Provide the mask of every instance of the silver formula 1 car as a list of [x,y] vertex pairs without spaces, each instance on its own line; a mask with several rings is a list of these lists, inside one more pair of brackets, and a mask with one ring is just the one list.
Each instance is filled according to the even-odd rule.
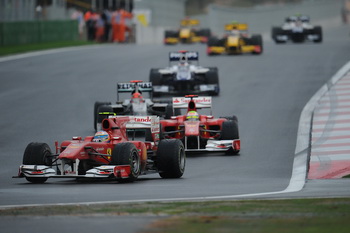
[[177,52],[169,52],[169,66],[164,68],[156,69],[158,68],[151,68],[149,80],[153,85],[153,96],[158,96],[168,94],[195,94],[204,93],[215,96],[218,95],[220,90],[219,86],[218,67],[205,67],[199,66],[199,57],[198,52],[182,51]]
[[[159,116],[163,118],[170,118],[173,114],[173,110],[171,102],[161,101],[154,101],[152,97],[152,83],[148,82],[144,82],[140,80],[134,80],[129,83],[117,83],[117,102],[113,103],[109,102],[95,102],[94,109],[94,127],[96,131],[100,130],[102,121],[110,116],[117,115],[132,115],[136,116],[147,115],[155,115]],[[127,93],[131,94],[131,98],[128,98],[122,101],[119,100],[119,93]],[[142,93],[149,92],[151,98],[144,98]]]
[[307,41],[318,43],[322,42],[323,38],[322,31],[322,26],[313,26],[310,22],[310,17],[303,15],[298,15],[296,16],[291,16],[286,18],[285,23],[281,26],[276,27],[272,27],[271,35],[273,40],[277,43],[284,43],[290,41],[297,43],[301,43]]

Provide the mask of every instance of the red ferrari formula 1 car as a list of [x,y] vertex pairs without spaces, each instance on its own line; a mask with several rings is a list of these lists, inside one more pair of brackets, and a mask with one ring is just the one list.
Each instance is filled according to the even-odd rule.
[[[188,109],[185,115],[174,116],[168,120],[160,120],[161,126],[161,138],[172,139],[180,139],[183,143],[185,147],[185,151],[218,151],[225,152],[228,154],[238,154],[240,150],[240,143],[238,125],[238,120],[236,116],[215,118],[211,115],[211,104],[212,102],[211,97],[199,97],[195,95],[188,95],[184,97],[174,97],[172,102],[174,110],[177,109]],[[210,115],[202,115],[198,114],[197,109],[210,108]]]
[[52,153],[49,147],[46,143],[31,143],[26,147],[23,158],[23,163],[19,169],[19,175],[13,178],[25,177],[29,182],[36,183],[43,183],[49,178],[95,178],[116,179],[119,181],[131,182],[137,179],[139,175],[150,173],[158,172],[162,178],[180,178],[184,172],[186,158],[183,143],[179,140],[159,140],[159,134],[160,130],[159,117],[153,116],[115,116],[103,120],[102,125],[102,131],[97,132],[94,136],[89,136],[84,139],[80,137],[73,137],[72,140],[63,141],[60,145],[55,142],[56,154]]

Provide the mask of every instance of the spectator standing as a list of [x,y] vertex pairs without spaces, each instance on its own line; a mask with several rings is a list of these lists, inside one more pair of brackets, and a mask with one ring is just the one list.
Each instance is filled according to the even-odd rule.
[[93,17],[95,17],[95,25],[96,29],[95,33],[95,38],[96,42],[104,42],[105,40],[105,36],[104,38],[105,32],[105,22],[102,16],[102,14],[97,14]]
[[83,15],[82,11],[78,10],[80,9],[74,9],[76,10],[72,13],[71,18],[73,20],[77,20],[78,22],[78,28],[79,38],[80,40],[83,39],[83,33],[85,24]]
[[84,16],[85,21],[87,30],[87,38],[90,42],[91,41],[95,40],[96,29],[96,25],[97,15],[95,11],[94,10],[90,10],[86,12]]
[[105,9],[102,14],[101,16],[104,22],[104,39],[103,37],[104,42],[109,42],[110,40],[111,23],[111,11],[109,9]]
[[113,42],[117,42],[121,43],[125,42],[125,35],[127,30],[131,31],[131,28],[127,25],[126,24],[129,19],[130,19],[130,22],[132,18],[132,14],[131,13],[124,10],[124,9],[120,9],[116,11],[115,11],[112,16],[113,37]]

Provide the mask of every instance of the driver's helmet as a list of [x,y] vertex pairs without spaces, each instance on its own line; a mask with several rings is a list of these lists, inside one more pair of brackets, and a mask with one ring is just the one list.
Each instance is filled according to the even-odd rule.
[[109,142],[110,140],[109,134],[105,131],[100,131],[96,132],[96,133],[93,139],[93,142]]
[[199,120],[199,114],[195,111],[189,111],[186,116],[186,120],[190,120],[195,121]]
[[133,100],[135,98],[142,98],[142,97],[141,93],[137,92],[133,93],[132,96]]
[[180,63],[178,63],[182,66],[187,66],[188,64],[188,60],[186,56],[186,54],[182,54],[180,58]]
[[141,93],[137,92],[136,92],[132,94],[132,98],[131,102],[134,103],[143,103],[144,101],[142,96]]

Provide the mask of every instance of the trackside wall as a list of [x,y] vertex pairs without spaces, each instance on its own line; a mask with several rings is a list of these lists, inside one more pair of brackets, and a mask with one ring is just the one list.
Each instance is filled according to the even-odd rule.
[[78,40],[78,28],[77,21],[73,20],[57,20],[53,21],[33,21],[11,22],[0,22],[0,46],[12,45],[16,45],[33,43],[52,42],[57,41]]

